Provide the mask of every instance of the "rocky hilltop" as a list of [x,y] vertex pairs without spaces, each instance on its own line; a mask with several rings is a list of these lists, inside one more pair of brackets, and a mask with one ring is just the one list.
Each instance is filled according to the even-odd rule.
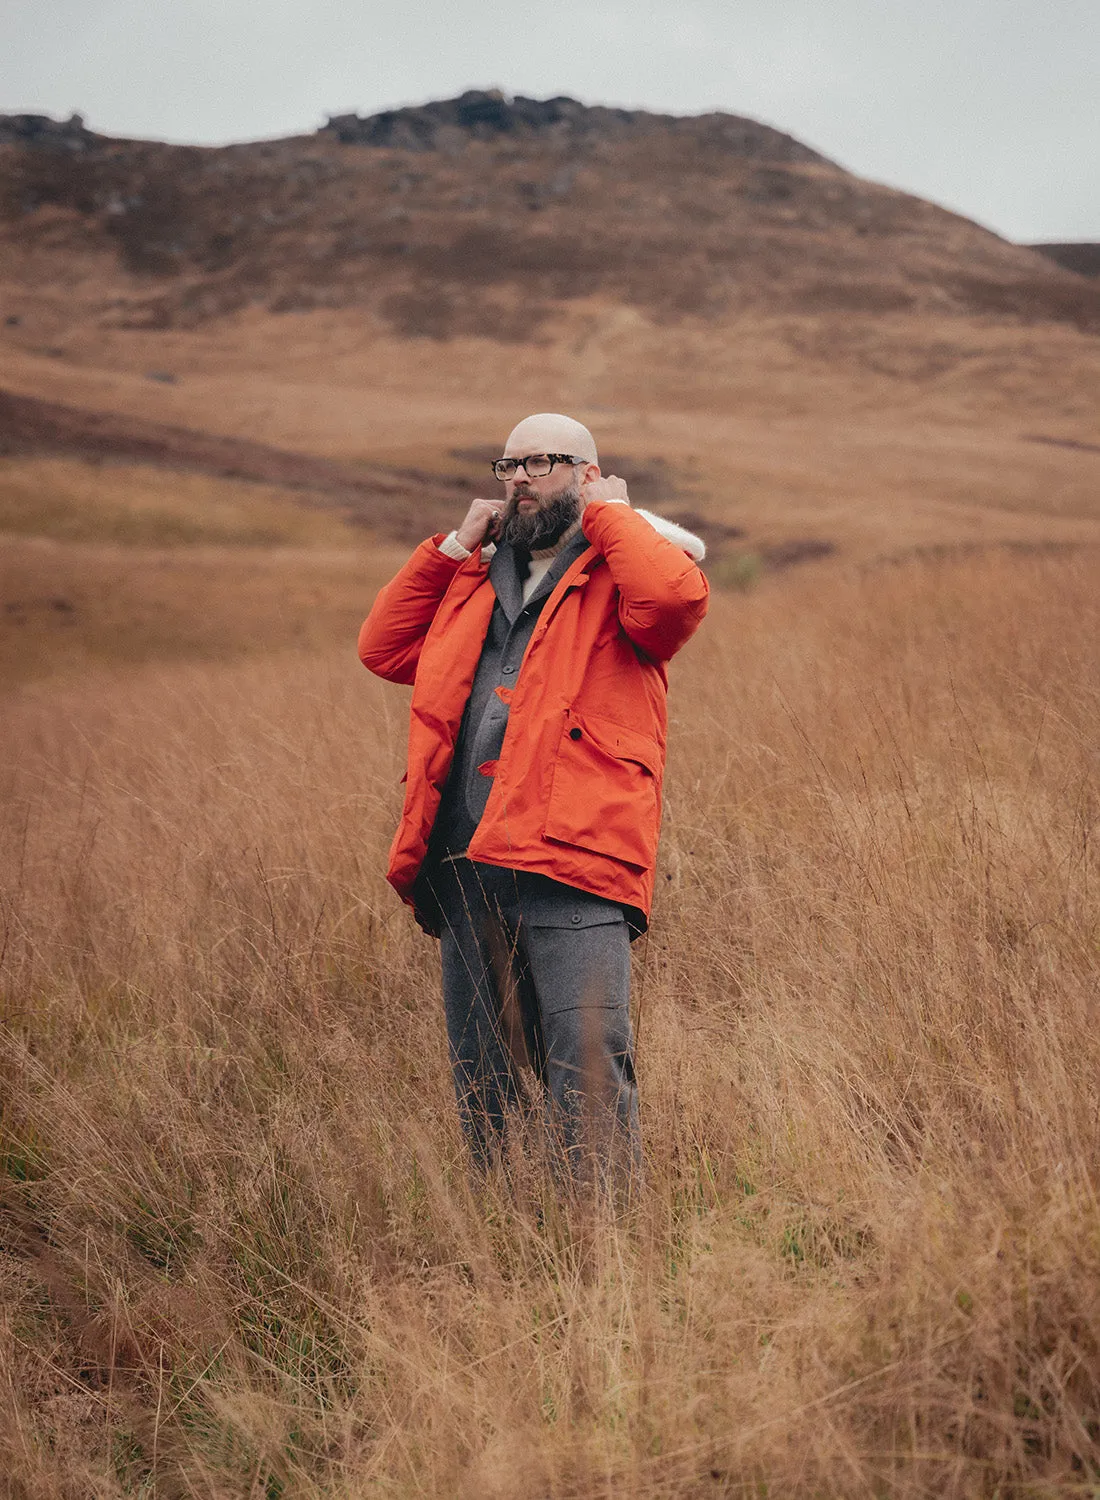
[[357,307],[403,337],[442,339],[472,333],[507,341],[542,336],[561,304],[592,296],[636,309],[655,324],[721,324],[746,313],[871,317],[900,313],[1074,325],[1100,331],[1100,287],[1028,247],[1016,246],[926,201],[859,179],[779,130],[719,113],[685,118],[472,91],[454,99],[367,117],[335,116],[313,136],[211,149],[109,139],[87,131],[78,116],[62,125],[37,116],[0,117],[0,244],[13,288],[59,285],[82,315],[121,327],[186,327],[257,305],[276,311]]
[[550,142],[573,146],[600,141],[615,141],[658,133],[708,138],[710,143],[739,157],[768,162],[823,162],[823,157],[792,137],[753,120],[717,112],[688,119],[644,111],[584,105],[565,95],[542,101],[522,96],[508,97],[498,90],[471,90],[454,99],[387,111],[366,118],[353,114],[331,116],[321,132],[331,134],[342,143],[417,151],[462,149],[469,140],[492,142],[503,139]]
[[0,145],[25,145],[72,151],[83,151],[92,145],[105,139],[86,129],[82,116],[74,113],[67,121],[56,121],[49,116],[34,114],[16,114],[12,115],[0,115]]

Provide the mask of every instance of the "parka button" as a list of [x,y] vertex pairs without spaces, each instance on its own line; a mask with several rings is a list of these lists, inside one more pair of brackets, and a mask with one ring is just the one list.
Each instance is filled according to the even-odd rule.
[[582,919],[579,913],[574,912],[571,916],[571,923],[574,925],[579,925]]
[[571,740],[577,741],[582,738],[582,730],[578,727],[574,727],[569,732]]

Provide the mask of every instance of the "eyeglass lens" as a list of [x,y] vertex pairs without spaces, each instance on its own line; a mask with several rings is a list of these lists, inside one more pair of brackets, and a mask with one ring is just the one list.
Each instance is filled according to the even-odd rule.
[[496,461],[494,468],[498,477],[504,480],[511,479],[521,465],[529,478],[542,477],[550,473],[552,468],[552,462],[547,454],[529,455],[523,459],[504,459]]

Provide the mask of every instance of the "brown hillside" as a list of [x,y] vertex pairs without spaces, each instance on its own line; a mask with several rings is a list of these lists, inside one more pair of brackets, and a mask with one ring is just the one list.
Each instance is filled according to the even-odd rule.
[[441,524],[458,507],[468,505],[475,489],[471,478],[458,474],[444,478],[408,468],[343,463],[240,439],[218,436],[182,427],[22,397],[0,390],[0,456],[31,454],[75,454],[91,459],[127,460],[132,463],[280,486],[341,510],[353,522],[404,540],[419,540],[422,528],[436,520]]
[[632,496],[706,534],[714,583],[745,587],[759,577],[963,550],[1094,548],[1100,540],[1099,285],[930,204],[859,180],[782,133],[730,115],[683,119],[481,94],[366,119],[337,118],[313,137],[209,150],[102,138],[75,119],[0,118],[0,536],[0,654],[17,677],[73,668],[77,638],[95,658],[160,656],[170,640],[189,650],[265,649],[278,640],[351,638],[380,574],[351,556],[385,544],[388,568],[412,539],[455,524],[471,495],[492,489],[485,461],[524,411],[569,410],[593,426],[607,467],[627,478]]
[[863,181],[778,132],[736,117],[714,114],[684,119],[582,106],[571,100],[509,102],[494,94],[467,94],[460,100],[368,118],[338,117],[312,137],[210,149],[98,138],[77,122],[48,129],[35,117],[8,117],[0,145],[0,247],[25,285],[33,286],[52,265],[95,266],[103,281],[83,290],[103,320],[121,326],[186,326],[257,304],[276,312],[322,307],[367,308],[400,337],[479,334],[508,341],[550,332],[554,307],[580,297],[610,298],[667,325],[689,318],[724,321],[747,312],[986,316],[1100,329],[1100,290],[1035,254],[917,198]]

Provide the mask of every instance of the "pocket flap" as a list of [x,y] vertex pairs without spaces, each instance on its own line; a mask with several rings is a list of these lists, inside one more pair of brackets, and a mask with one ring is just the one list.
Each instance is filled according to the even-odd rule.
[[604,752],[617,758],[637,762],[655,776],[659,775],[661,757],[656,743],[651,736],[602,716],[586,713],[582,715],[572,712],[568,716],[568,734],[571,739],[577,740],[588,734]]

